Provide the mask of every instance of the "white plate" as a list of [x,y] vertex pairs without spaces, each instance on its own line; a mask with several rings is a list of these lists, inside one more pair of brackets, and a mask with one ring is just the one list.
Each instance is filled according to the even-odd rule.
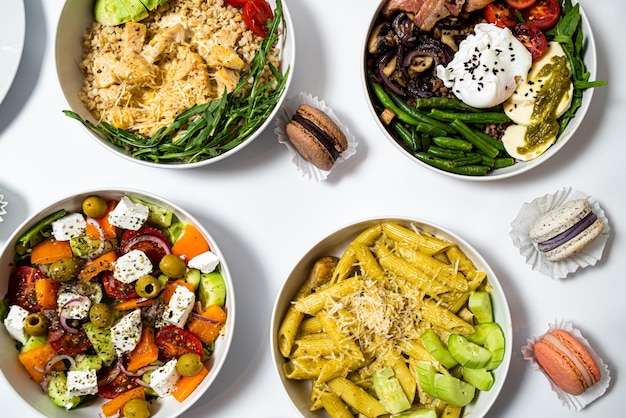
[[18,69],[22,54],[25,36],[25,14],[24,5],[22,0],[11,0],[3,2],[3,10],[0,16],[0,103],[2,103],[12,84]]

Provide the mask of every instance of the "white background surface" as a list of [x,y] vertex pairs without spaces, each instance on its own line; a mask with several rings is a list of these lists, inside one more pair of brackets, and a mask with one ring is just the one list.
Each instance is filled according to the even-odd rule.
[[[488,417],[613,417],[624,416],[626,325],[624,261],[626,243],[621,233],[626,217],[626,143],[624,139],[626,85],[622,76],[626,65],[622,33],[626,4],[620,0],[581,0],[594,32],[598,54],[598,79],[609,80],[609,86],[597,89],[583,127],[561,152],[543,165],[517,178],[494,182],[457,181],[422,168],[403,156],[382,135],[366,107],[359,74],[362,43],[377,0],[286,0],[297,31],[296,75],[288,96],[304,91],[324,99],[360,142],[356,155],[337,168],[325,183],[313,183],[300,176],[292,164],[286,148],[277,143],[272,126],[261,137],[233,157],[202,169],[174,171],[149,168],[120,159],[89,138],[83,127],[60,112],[67,107],[56,79],[54,56],[55,25],[63,5],[63,0],[25,0],[27,33],[24,54],[14,84],[0,107],[0,189],[9,203],[0,230],[1,245],[19,224],[43,207],[71,193],[102,187],[131,187],[156,193],[187,209],[202,222],[218,242],[234,277],[238,314],[232,350],[213,388],[183,417],[292,417],[298,415],[282,388],[270,357],[270,318],[274,300],[284,279],[305,251],[334,229],[362,218],[376,216],[412,216],[433,222],[458,234],[478,249],[492,266],[506,292],[513,319],[514,353],[505,388]],[[566,186],[596,197],[608,216],[612,230],[603,259],[596,266],[581,270],[564,280],[556,281],[531,270],[509,239],[510,224],[523,203]],[[551,321],[561,318],[575,323],[609,366],[613,378],[608,393],[577,414],[560,405],[543,375],[533,371],[518,351],[530,336],[543,333]],[[0,405],[13,416],[29,417],[37,415],[7,388],[5,379],[0,377]]]

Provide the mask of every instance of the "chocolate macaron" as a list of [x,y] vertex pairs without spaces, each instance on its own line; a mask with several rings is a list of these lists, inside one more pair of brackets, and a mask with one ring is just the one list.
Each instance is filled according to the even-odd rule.
[[589,244],[602,233],[605,224],[593,213],[590,203],[585,199],[576,199],[559,206],[543,215],[534,223],[529,231],[530,239],[537,244],[539,251],[543,252],[547,260],[555,262],[563,260],[577,252]]
[[341,153],[347,149],[348,145],[346,136],[333,120],[324,112],[310,105],[303,104],[299,106],[292,118],[285,126],[285,132],[289,140],[294,146],[303,158],[322,170],[330,170]]
[[538,363],[553,383],[563,391],[572,395],[579,395],[587,390],[601,379],[600,368],[587,348],[567,331],[557,329],[543,336],[534,346],[534,354]]

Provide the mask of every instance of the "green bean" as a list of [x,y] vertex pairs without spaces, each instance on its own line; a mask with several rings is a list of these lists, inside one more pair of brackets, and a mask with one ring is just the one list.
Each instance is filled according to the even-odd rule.
[[506,114],[497,112],[478,112],[474,113],[456,112],[450,112],[438,109],[431,109],[429,115],[434,119],[446,122],[450,122],[456,119],[469,123],[501,123],[510,122],[510,118]]
[[453,164],[458,167],[462,166],[473,165],[482,165],[482,159],[480,155],[476,154],[472,155],[466,156],[462,158],[458,158],[453,160]]
[[442,137],[438,136],[432,138],[433,142],[437,145],[441,147],[451,149],[465,151],[470,151],[473,149],[473,145],[469,142],[465,140],[459,138],[447,137]]
[[455,166],[453,160],[442,159],[424,152],[419,152],[414,154],[416,158],[425,163],[436,168],[449,172],[457,174],[479,176],[486,175],[489,169],[489,167],[477,165]]
[[420,138],[421,149],[425,151],[426,150],[430,147],[432,141],[432,137],[429,135],[425,133],[421,133]]
[[447,149],[434,145],[430,145],[427,150],[428,153],[442,158],[451,159],[456,159],[463,158],[466,156],[462,151]]
[[476,133],[487,142],[508,156],[508,153],[507,153],[503,143],[499,140],[479,130],[475,130]]
[[409,129],[401,123],[397,121],[393,121],[391,125],[400,138],[412,151],[416,151],[418,149],[418,145],[415,139],[415,131]]
[[495,158],[494,164],[494,168],[502,168],[506,167],[511,166],[515,163],[514,159],[510,157],[502,157],[498,158]]
[[442,109],[463,110],[473,112],[478,112],[481,110],[467,104],[460,100],[455,98],[439,97],[429,97],[427,98],[417,98],[415,106],[418,109],[431,109],[433,108]]
[[489,157],[495,158],[499,154],[499,150],[489,143],[482,138],[473,130],[460,120],[456,119],[451,122],[451,126],[455,128],[462,136],[479,150]]
[[449,124],[439,121],[430,117],[424,113],[411,106],[405,101],[399,97],[391,93],[390,92],[389,96],[394,103],[403,111],[409,115],[414,119],[420,122],[431,125],[440,129],[444,131],[449,134],[456,134],[455,130],[450,127]]

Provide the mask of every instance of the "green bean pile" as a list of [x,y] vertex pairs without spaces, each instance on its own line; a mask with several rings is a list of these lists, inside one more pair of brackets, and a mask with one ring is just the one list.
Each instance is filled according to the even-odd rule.
[[509,117],[497,109],[487,109],[483,111],[469,106],[458,99],[441,97],[417,98],[414,106],[392,93],[386,92],[381,84],[371,80],[370,85],[374,97],[378,100],[377,107],[390,110],[395,116],[389,123],[392,133],[418,160],[442,170],[457,174],[475,176],[484,176],[494,169],[513,165],[515,161],[506,151],[502,142],[485,133],[484,126],[488,124],[500,124],[510,122]]

